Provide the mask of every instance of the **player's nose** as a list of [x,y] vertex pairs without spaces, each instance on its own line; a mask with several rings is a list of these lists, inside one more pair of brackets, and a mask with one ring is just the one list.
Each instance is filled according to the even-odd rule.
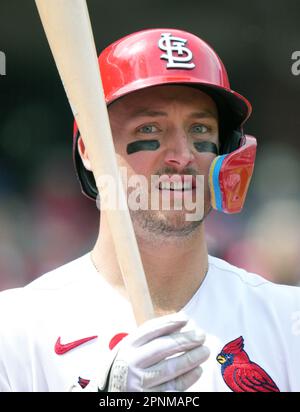
[[191,165],[194,159],[193,151],[190,143],[186,135],[183,131],[172,133],[167,142],[165,153],[164,161],[167,166],[175,167],[179,170],[183,169]]

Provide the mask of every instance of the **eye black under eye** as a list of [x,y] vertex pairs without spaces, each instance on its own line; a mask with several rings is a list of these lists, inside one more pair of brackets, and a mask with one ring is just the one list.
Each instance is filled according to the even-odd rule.
[[140,151],[152,151],[157,150],[160,146],[160,144],[158,140],[139,140],[128,144],[127,147],[127,154],[131,154]]
[[219,154],[218,148],[216,144],[212,142],[204,141],[200,142],[194,142],[194,146],[197,151],[200,152],[208,152],[213,153],[217,155]]

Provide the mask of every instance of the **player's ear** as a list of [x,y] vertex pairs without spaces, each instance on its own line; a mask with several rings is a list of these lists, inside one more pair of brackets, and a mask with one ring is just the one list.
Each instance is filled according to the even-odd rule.
[[82,162],[84,166],[87,170],[92,171],[92,167],[85,145],[81,136],[80,135],[77,142],[78,152],[81,158]]

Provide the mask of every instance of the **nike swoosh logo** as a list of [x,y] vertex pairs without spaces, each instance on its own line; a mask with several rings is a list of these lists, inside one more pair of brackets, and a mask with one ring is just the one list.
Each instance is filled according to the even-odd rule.
[[55,344],[54,350],[57,355],[62,355],[71,350],[81,345],[98,337],[99,336],[93,336],[89,337],[74,341],[66,344],[62,344],[61,341],[61,337],[58,338]]

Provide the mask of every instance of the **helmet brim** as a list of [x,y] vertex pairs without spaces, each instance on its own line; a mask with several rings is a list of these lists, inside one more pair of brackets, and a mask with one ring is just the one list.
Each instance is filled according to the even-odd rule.
[[191,77],[187,78],[182,77],[177,79],[173,77],[166,78],[158,77],[148,79],[138,80],[128,86],[121,88],[106,96],[106,103],[109,105],[115,101],[127,95],[150,87],[170,85],[180,85],[194,87],[199,89],[211,96],[217,103],[219,110],[226,111],[228,117],[233,128],[240,128],[249,117],[252,111],[252,107],[249,101],[242,95],[230,89],[229,89],[205,82],[201,82],[198,80]]

